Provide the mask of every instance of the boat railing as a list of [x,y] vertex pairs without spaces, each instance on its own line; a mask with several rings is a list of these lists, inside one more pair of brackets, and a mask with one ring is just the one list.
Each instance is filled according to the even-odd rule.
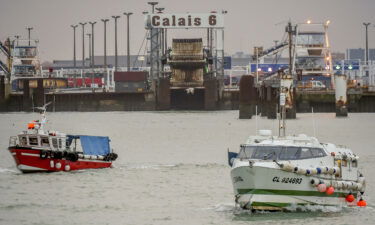
[[18,140],[17,136],[11,136],[9,140],[9,146],[17,146],[18,144]]

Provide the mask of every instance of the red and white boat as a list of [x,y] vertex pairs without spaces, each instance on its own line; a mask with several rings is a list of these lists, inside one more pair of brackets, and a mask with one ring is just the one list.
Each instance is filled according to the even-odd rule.
[[87,169],[94,169],[111,167],[113,161],[117,159],[117,154],[110,149],[109,138],[104,136],[70,135],[54,131],[45,131],[44,126],[47,120],[45,114],[47,105],[36,108],[41,110],[41,119],[28,123],[28,129],[15,136],[10,137],[8,149],[13,156],[19,170],[25,173],[30,172],[46,172],[67,171]]

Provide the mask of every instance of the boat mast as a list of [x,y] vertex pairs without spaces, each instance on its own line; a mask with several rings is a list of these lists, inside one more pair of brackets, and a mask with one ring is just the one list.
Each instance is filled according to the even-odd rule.
[[41,115],[40,128],[39,130],[43,131],[44,130],[44,126],[47,122],[46,114],[47,108],[47,106],[51,104],[53,102],[49,102],[47,103],[41,107],[34,107],[39,110],[40,110]]
[[[285,137],[286,135],[286,121],[285,123],[286,115],[286,100],[288,93],[289,95],[289,101],[291,97],[290,95],[292,90],[294,77],[293,76],[293,63],[292,58],[293,32],[293,28],[291,23],[289,20],[287,27],[286,28],[286,32],[288,33],[289,57],[289,70],[287,75],[283,73],[279,74],[280,85],[279,94],[280,99],[279,100],[279,137]],[[287,103],[290,104],[291,102]]]

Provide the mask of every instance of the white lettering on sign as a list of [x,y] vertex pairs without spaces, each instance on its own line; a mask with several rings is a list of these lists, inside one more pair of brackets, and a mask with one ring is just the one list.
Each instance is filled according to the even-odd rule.
[[223,15],[219,14],[149,14],[151,15],[146,15],[145,20],[146,24],[146,28],[224,28]]

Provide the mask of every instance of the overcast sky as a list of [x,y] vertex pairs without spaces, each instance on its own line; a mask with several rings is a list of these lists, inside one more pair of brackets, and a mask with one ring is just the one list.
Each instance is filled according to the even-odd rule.
[[[346,48],[364,48],[365,42],[364,21],[373,23],[369,29],[369,46],[375,49],[375,0],[183,0],[160,0],[159,5],[166,8],[166,13],[203,13],[215,10],[220,11],[224,9],[229,12],[225,17],[225,49],[227,53],[232,54],[238,51],[248,52],[255,46],[261,46],[268,47],[274,44],[273,40],[279,40],[283,37],[285,23],[290,19],[295,23],[303,22],[310,18],[313,22],[331,21],[329,31],[332,50],[344,52]],[[100,19],[109,18],[113,15],[122,15],[118,23],[118,38],[119,54],[126,54],[126,21],[122,13],[131,11],[135,14],[131,16],[131,54],[137,54],[145,34],[143,11],[150,10],[146,0],[0,0],[0,38],[3,42],[7,36],[21,35],[26,39],[27,33],[26,26],[33,26],[32,37],[40,40],[40,50],[42,61],[57,59],[72,59],[73,51],[73,32],[70,25],[81,22],[98,21],[95,27],[95,55],[103,55],[103,24]],[[169,37],[205,37],[205,33],[201,30],[175,30],[170,32]],[[113,18],[108,24],[108,33],[107,40],[108,54],[114,54],[114,23]],[[80,60],[82,49],[81,30],[80,26],[77,30],[77,56]]]

